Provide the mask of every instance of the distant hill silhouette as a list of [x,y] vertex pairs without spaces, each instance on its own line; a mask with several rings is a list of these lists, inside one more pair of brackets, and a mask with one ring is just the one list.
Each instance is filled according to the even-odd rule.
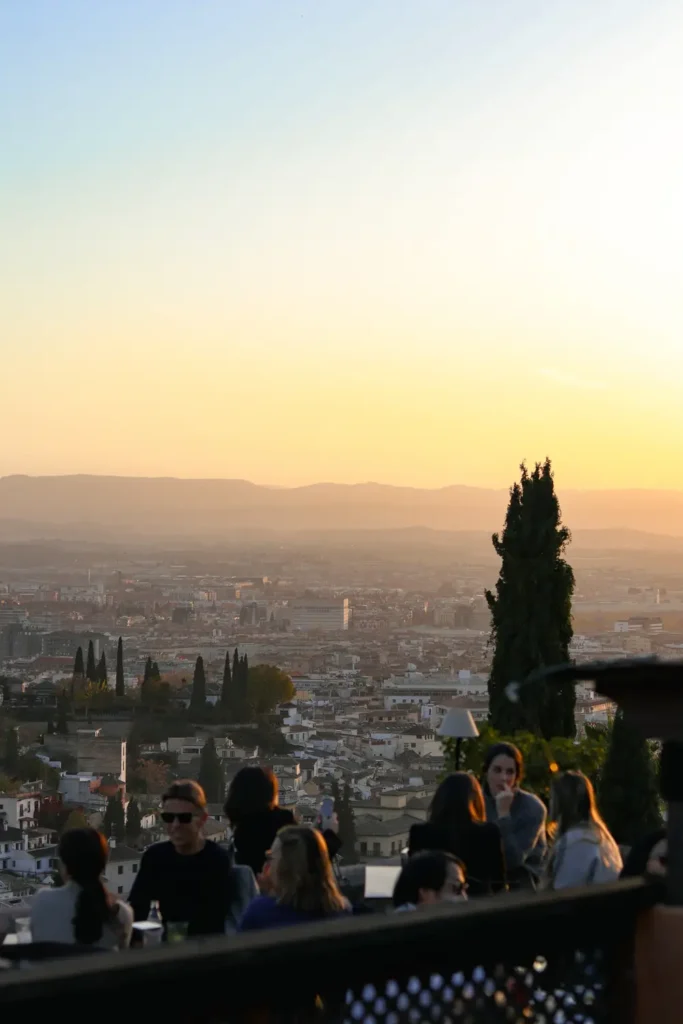
[[[47,477],[12,476],[0,478],[0,535],[36,536],[165,536],[219,538],[236,531],[324,531],[429,529],[439,531],[492,531],[502,528],[508,491],[456,485],[434,490],[373,484],[344,485],[324,483],[294,488],[271,488],[240,480],[191,480],[168,478],[138,478],[79,475]],[[582,491],[563,489],[559,480],[559,493],[565,521],[573,531],[628,531],[608,545],[612,547],[648,545],[645,539],[627,535],[630,530],[683,538],[683,492],[635,490]]]

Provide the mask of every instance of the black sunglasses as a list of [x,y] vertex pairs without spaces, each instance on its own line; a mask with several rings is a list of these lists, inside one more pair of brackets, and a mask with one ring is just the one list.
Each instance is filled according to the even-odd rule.
[[179,824],[189,824],[194,816],[192,812],[179,812],[175,813],[171,812],[161,812],[161,820],[166,824],[172,824],[176,819]]

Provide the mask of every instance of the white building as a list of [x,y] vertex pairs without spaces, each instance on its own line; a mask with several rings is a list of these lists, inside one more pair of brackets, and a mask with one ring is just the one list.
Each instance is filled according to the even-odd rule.
[[105,876],[105,882],[111,892],[126,899],[129,895],[139,869],[142,853],[124,845],[119,845],[113,837],[109,842],[110,853]]
[[0,825],[15,829],[26,829],[36,827],[41,798],[39,792],[20,792],[13,795],[0,792]]
[[349,603],[348,598],[340,599],[323,599],[306,598],[291,601],[288,606],[288,617],[292,628],[304,632],[325,631],[323,632],[345,631],[349,629]]

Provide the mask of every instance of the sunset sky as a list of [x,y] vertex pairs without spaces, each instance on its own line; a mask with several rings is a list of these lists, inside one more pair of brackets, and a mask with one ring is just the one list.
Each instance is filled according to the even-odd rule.
[[521,461],[552,456],[561,485],[572,487],[683,487],[683,4],[678,0],[96,0],[16,0],[0,4],[0,352],[2,411],[0,474],[81,472],[245,478],[280,485],[332,480],[440,486],[451,483],[505,486]]

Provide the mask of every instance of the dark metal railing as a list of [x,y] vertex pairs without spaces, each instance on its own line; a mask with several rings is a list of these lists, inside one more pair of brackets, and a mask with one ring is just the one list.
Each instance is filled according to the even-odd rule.
[[655,902],[657,890],[638,879],[559,893],[509,895],[410,913],[365,915],[331,923],[187,943],[159,949],[73,958],[0,973],[0,1005],[8,1017],[17,1013],[27,1020],[62,1012],[94,1015],[98,1022],[166,1020],[192,1024],[217,1024],[224,1021],[290,1022],[314,1019],[351,1024],[418,1024],[423,1021],[483,1024],[544,1021],[562,1024],[628,1024],[633,1008],[633,942],[637,918]]

